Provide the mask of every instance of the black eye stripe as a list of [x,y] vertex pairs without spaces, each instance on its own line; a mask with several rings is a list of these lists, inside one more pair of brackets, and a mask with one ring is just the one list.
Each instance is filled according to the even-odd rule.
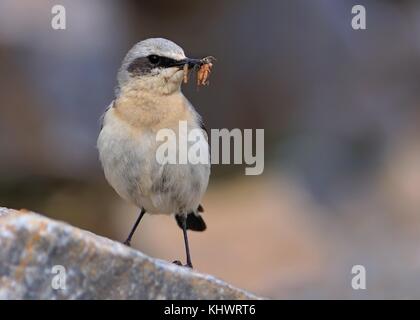
[[[146,57],[142,57],[134,59],[127,67],[127,71],[133,74],[138,75],[143,75],[151,72],[152,69],[157,68],[166,68],[174,66],[175,63],[176,65],[177,60],[171,58],[160,56],[156,56],[159,58],[157,62],[158,63],[152,63],[150,57],[150,56]],[[151,59],[154,60],[156,59]]]
[[165,57],[160,56],[159,63],[156,65],[163,68],[167,68],[173,66],[176,62],[177,61],[171,58]]
[[151,64],[147,57],[140,57],[142,58],[137,58],[135,59],[128,65],[127,70],[130,73],[136,75],[143,75],[149,73],[154,66]]

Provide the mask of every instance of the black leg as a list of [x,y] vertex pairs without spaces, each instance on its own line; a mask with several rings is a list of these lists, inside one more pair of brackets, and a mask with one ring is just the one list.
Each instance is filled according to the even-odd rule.
[[126,240],[124,242],[125,245],[130,246],[131,246],[131,241],[132,237],[134,234],[140,222],[146,211],[142,208],[138,217],[133,227],[132,228],[130,233]]
[[187,220],[185,215],[181,215],[184,239],[185,246],[186,252],[187,263],[186,266],[193,268],[192,264],[191,259],[190,253],[188,240],[187,233]]

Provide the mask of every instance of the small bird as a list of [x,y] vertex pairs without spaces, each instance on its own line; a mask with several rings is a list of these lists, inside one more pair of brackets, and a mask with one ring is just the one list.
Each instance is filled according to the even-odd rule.
[[[209,151],[208,139],[200,116],[180,90],[185,70],[203,66],[202,60],[186,58],[182,48],[173,42],[162,38],[151,38],[137,43],[126,55],[118,72],[115,98],[106,110],[102,120],[102,125],[97,144],[100,159],[106,179],[120,196],[140,209],[139,215],[124,243],[129,246],[133,235],[142,218],[146,212],[150,214],[174,214],[178,225],[183,231],[186,254],[186,266],[193,268],[188,241],[187,230],[203,231],[207,228],[201,214],[204,210],[200,203],[208,185],[210,172],[210,162],[197,164],[159,163],[156,159],[156,152],[160,144],[155,137],[160,129],[171,129],[180,138],[179,122],[183,121],[187,123],[187,130],[200,129],[205,138],[205,148]],[[180,265],[179,261],[173,262]]]

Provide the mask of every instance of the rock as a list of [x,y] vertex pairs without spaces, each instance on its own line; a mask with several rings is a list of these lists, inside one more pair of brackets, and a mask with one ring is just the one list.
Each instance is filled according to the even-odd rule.
[[28,211],[17,211],[0,207],[0,299],[257,299],[254,295],[233,287],[218,279],[173,264],[149,257],[140,252],[114,241]]

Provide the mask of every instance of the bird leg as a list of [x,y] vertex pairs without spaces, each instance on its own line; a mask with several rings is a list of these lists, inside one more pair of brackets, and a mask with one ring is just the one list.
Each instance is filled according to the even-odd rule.
[[[186,252],[186,255],[187,263],[185,266],[190,268],[192,269],[193,268],[191,260],[190,252],[189,247],[187,232],[187,219],[186,215],[183,214],[178,216],[181,218],[184,240]],[[176,260],[176,261],[172,262],[177,265],[181,265],[182,267],[182,263],[180,261]]]
[[131,240],[140,222],[146,211],[142,208],[138,217],[130,232],[130,233],[127,238],[124,242],[125,245],[130,246],[131,246]]

